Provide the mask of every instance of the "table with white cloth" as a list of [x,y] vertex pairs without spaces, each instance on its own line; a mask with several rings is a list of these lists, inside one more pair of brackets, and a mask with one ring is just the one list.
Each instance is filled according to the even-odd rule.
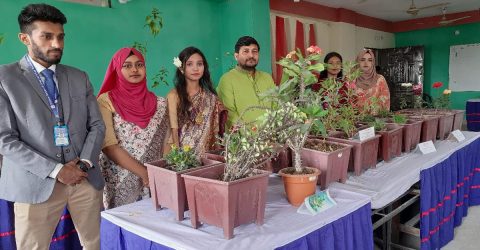
[[447,140],[437,141],[435,145],[437,152],[424,155],[417,151],[392,159],[389,163],[381,162],[375,168],[369,169],[359,176],[350,175],[345,183],[333,183],[328,188],[354,191],[371,197],[372,209],[382,208],[394,201],[412,187],[416,182],[420,181],[420,233],[422,249],[436,249],[445,245],[453,238],[454,228],[461,224],[462,218],[467,215],[468,207],[480,204],[480,133],[463,131],[466,139],[461,142]]
[[373,237],[371,215],[370,197],[356,192],[333,188],[329,190],[331,196],[337,202],[336,206],[314,216],[297,213],[296,208],[290,205],[285,198],[283,184],[280,177],[272,175],[269,179],[264,224],[260,226],[253,223],[239,226],[234,229],[234,237],[230,240],[224,239],[222,228],[204,224],[197,229],[192,228],[188,212],[185,213],[186,219],[179,222],[175,220],[175,213],[168,209],[155,210],[151,200],[149,199],[108,210],[102,212],[101,233],[101,239],[102,249],[226,249],[230,250],[239,249],[305,249],[309,248],[326,249],[373,249]]

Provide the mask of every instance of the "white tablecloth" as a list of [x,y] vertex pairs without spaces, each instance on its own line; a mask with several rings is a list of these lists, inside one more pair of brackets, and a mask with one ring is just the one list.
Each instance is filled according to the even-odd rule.
[[456,142],[445,140],[436,142],[435,145],[437,152],[423,155],[418,151],[412,152],[393,159],[389,163],[381,162],[374,169],[369,169],[359,176],[354,176],[353,173],[349,173],[349,176],[345,184],[339,183],[333,183],[328,187],[331,189],[347,190],[362,193],[371,197],[371,203],[372,209],[382,208],[390,203],[399,197],[404,193],[414,184],[419,181],[420,175],[420,171],[434,166],[448,157],[454,152],[462,148],[480,137],[480,132],[474,132],[462,131],[466,138],[463,142]]
[[370,202],[370,197],[351,191],[333,188],[330,189],[330,195],[338,202],[336,206],[314,216],[300,214],[296,212],[296,207],[291,206],[285,198],[283,184],[280,178],[276,176],[270,176],[264,225],[258,226],[254,224],[242,225],[234,229],[234,238],[230,240],[224,240],[222,228],[204,224],[198,230],[192,229],[188,212],[186,212],[186,219],[180,222],[174,220],[175,215],[170,209],[163,209],[155,212],[151,199],[141,201],[102,212],[101,217],[137,235],[165,246],[177,249],[252,249],[252,245],[257,249],[271,249],[282,246],[306,235],[338,219],[355,211]]

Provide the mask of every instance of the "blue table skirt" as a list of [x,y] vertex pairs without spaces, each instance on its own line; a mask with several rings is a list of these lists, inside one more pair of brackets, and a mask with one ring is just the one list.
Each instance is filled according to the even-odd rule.
[[462,149],[457,151],[445,160],[431,168],[421,171],[421,187],[420,208],[421,212],[420,223],[421,249],[438,249],[444,246],[454,238],[454,228],[460,225],[463,217],[467,216],[468,206],[480,205],[480,139],[473,142]]
[[[77,233],[75,229],[69,213],[66,207],[61,218],[59,218],[59,223],[52,238],[52,241],[50,247],[51,250],[81,250],[82,248],[79,241]],[[13,207],[13,203],[0,199],[0,250],[16,250],[15,237],[14,218]]]
[[[371,207],[369,202],[368,204],[345,216],[307,235],[277,249],[285,250],[290,249],[336,249],[341,250],[346,249],[359,250],[364,249],[369,250],[373,249],[373,231],[371,217]],[[101,219],[101,249],[104,250],[130,249],[135,250],[149,250],[172,249],[139,236],[124,229],[103,218]]]

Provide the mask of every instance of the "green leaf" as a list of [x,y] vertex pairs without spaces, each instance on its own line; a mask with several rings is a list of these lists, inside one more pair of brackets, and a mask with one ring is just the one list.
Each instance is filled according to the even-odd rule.
[[324,64],[322,63],[316,63],[318,64],[310,65],[308,68],[308,70],[320,71],[319,72],[324,70],[325,68]]

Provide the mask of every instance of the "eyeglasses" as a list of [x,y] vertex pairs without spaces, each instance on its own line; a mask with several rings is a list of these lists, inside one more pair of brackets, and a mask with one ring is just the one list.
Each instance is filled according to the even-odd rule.
[[134,66],[137,69],[141,69],[145,68],[145,66],[143,62],[138,62],[134,64],[128,63],[122,65],[122,68],[129,70],[132,70]]

